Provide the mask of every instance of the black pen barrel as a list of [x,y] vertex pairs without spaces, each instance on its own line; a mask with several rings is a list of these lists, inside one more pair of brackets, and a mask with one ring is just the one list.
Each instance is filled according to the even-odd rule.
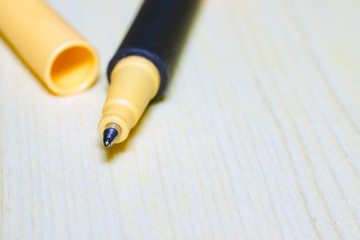
[[165,90],[170,75],[184,40],[192,18],[196,10],[199,0],[145,0],[139,12],[125,38],[109,64],[107,72],[109,82],[111,73],[118,61],[125,57],[135,55],[144,57],[153,62],[159,71],[161,79],[160,88],[155,98],[160,97]]

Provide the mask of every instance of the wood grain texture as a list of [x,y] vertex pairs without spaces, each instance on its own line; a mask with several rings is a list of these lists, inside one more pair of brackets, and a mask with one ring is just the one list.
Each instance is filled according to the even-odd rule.
[[97,84],[85,93],[69,97],[56,97],[48,93],[5,43],[0,39],[0,179],[2,239],[355,239],[359,239],[360,227],[360,2],[355,0],[303,0],[210,0],[204,1],[165,98],[149,108],[126,142],[109,150],[102,148],[97,128],[108,85],[105,76],[106,65],[129,26],[141,1],[90,0],[48,0],[54,8],[98,49],[101,57],[101,71]]

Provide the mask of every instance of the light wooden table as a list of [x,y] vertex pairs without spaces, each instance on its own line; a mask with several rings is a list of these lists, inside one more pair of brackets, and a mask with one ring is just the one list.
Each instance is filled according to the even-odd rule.
[[327,239],[360,239],[360,2],[356,0],[210,0],[204,1],[165,99],[151,106],[126,143],[107,150],[102,147],[97,127],[108,86],[105,76],[106,65],[128,28],[142,1],[138,0],[75,0],[48,0],[50,4],[73,26],[99,50],[102,65],[100,76],[95,86],[81,94],[69,97],[55,97],[47,92],[4,42],[0,39],[0,182],[2,239]]

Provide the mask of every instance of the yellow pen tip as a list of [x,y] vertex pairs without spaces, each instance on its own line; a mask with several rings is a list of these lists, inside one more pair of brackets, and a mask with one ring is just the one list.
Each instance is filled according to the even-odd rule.
[[[123,142],[128,136],[130,131],[136,124],[149,103],[155,96],[159,90],[160,82],[160,75],[156,66],[149,60],[139,56],[129,56],[119,61],[111,73],[111,83],[109,88],[108,95],[103,108],[103,113],[99,125],[99,134],[103,136],[103,142],[105,147],[109,147],[113,144]],[[118,135],[114,134],[112,128],[118,131]]]

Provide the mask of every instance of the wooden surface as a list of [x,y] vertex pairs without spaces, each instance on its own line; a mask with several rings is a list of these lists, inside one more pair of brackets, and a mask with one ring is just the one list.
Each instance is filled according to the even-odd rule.
[[327,239],[360,239],[360,2],[356,0],[303,0],[210,0],[204,1],[165,99],[150,107],[126,143],[107,151],[102,147],[97,127],[108,86],[105,76],[106,65],[120,42],[140,5],[141,0],[91,0],[49,0],[52,6],[99,50],[102,65],[100,76],[95,86],[81,94],[69,97],[55,97],[47,92],[4,42],[0,39],[0,88],[1,228],[3,239]]

